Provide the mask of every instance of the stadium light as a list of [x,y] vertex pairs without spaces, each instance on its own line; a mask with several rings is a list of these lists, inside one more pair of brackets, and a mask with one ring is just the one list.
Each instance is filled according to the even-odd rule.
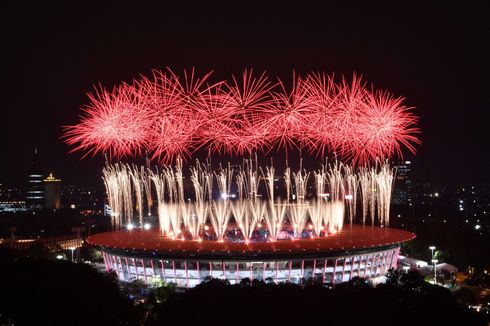
[[437,284],[437,280],[436,276],[437,278],[436,271],[436,265],[438,261],[437,259],[432,259],[432,262],[434,266],[434,284]]

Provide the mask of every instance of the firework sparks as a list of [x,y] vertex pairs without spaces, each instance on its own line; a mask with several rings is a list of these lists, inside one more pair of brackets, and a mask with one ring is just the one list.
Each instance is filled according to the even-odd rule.
[[216,152],[237,155],[250,154],[256,151],[269,151],[273,148],[287,150],[293,147],[304,150],[317,156],[333,153],[355,164],[366,165],[378,159],[385,159],[397,155],[401,157],[403,147],[412,152],[420,142],[416,137],[419,131],[416,125],[418,119],[404,103],[404,99],[383,91],[369,90],[359,76],[354,75],[350,83],[343,79],[336,83],[334,77],[316,73],[303,76],[294,76],[289,91],[282,82],[271,83],[265,73],[255,77],[251,71],[245,71],[240,79],[233,76],[230,83],[223,81],[209,83],[210,73],[198,78],[193,70],[181,78],[169,70],[165,72],[154,71],[152,78],[142,77],[131,84],[123,84],[110,91],[101,89],[89,95],[90,103],[84,107],[79,125],[65,127],[64,139],[74,151],[81,150],[88,154],[105,153],[116,158],[138,155],[144,152],[150,153],[151,157],[163,164],[175,162],[179,157],[186,158],[199,149],[205,149],[210,153]]
[[[320,170],[313,173],[314,178],[309,178],[311,173],[301,169],[292,174],[289,166],[283,176],[284,181],[281,193],[287,193],[289,198],[283,199],[276,197],[275,192],[278,188],[278,180],[273,166],[267,166],[263,169],[249,160],[235,174],[230,165],[215,172],[211,171],[209,165],[197,163],[190,167],[190,179],[194,193],[194,200],[189,199],[193,196],[185,192],[184,183],[184,172],[180,163],[175,166],[165,166],[161,171],[124,164],[107,165],[103,170],[103,179],[106,186],[109,205],[112,211],[112,223],[115,228],[131,225],[131,228],[142,227],[152,220],[151,206],[143,202],[152,198],[146,192],[155,193],[157,202],[156,211],[162,235],[183,239],[189,235],[193,240],[199,240],[205,237],[206,224],[211,223],[213,238],[223,242],[228,236],[230,226],[234,225],[241,230],[240,240],[248,243],[252,241],[259,225],[264,222],[267,232],[267,239],[274,241],[278,240],[283,231],[291,232],[295,239],[303,238],[306,224],[311,221],[310,228],[317,237],[341,231],[344,223],[344,216],[348,215],[351,224],[355,222],[357,205],[359,201],[362,219],[358,222],[367,223],[369,218],[372,224],[389,225],[390,202],[395,172],[386,161],[370,168],[362,167],[357,170],[344,164],[337,162],[323,166]],[[234,200],[229,196],[233,182],[243,194]],[[257,193],[261,183],[265,185],[268,195],[266,199],[258,198]],[[213,199],[213,183],[215,181],[220,195],[219,199]],[[316,188],[312,193],[308,193],[310,184]]]

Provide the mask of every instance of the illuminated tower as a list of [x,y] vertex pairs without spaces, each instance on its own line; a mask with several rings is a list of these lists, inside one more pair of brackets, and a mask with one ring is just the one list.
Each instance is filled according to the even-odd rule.
[[26,199],[26,205],[34,209],[40,209],[44,207],[45,201],[45,197],[43,181],[43,176],[39,162],[38,151],[35,147],[33,160],[30,168],[27,182]]
[[56,179],[51,172],[48,177],[44,179],[45,193],[45,209],[57,209],[61,208],[61,179]]

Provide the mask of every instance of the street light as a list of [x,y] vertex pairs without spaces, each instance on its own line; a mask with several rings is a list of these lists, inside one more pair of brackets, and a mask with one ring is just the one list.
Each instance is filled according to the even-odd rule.
[[74,250],[77,248],[73,247],[68,248],[71,250],[71,261],[74,262]]
[[432,263],[434,264],[434,284],[437,284],[436,273],[436,265],[438,261],[437,259],[432,259]]

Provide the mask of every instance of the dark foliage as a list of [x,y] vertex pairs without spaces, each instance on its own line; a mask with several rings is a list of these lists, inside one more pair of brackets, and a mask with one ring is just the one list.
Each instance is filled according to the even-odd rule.
[[373,287],[363,279],[356,278],[349,282],[330,288],[315,283],[304,286],[289,284],[272,285],[254,280],[252,284],[245,281],[238,285],[231,285],[219,280],[211,280],[182,294],[175,293],[168,298],[166,302],[154,307],[152,317],[147,319],[147,325],[305,325],[309,324],[342,325],[486,325],[479,316],[459,304],[449,291],[441,287],[430,285],[414,272],[401,276],[398,281]]
[[14,252],[3,250],[0,254],[0,294],[0,324],[12,322],[16,325],[130,325],[137,324],[136,318],[137,314],[132,303],[121,295],[117,280],[110,274],[102,274],[86,264],[75,264],[65,261],[50,261],[43,259],[16,257]]

